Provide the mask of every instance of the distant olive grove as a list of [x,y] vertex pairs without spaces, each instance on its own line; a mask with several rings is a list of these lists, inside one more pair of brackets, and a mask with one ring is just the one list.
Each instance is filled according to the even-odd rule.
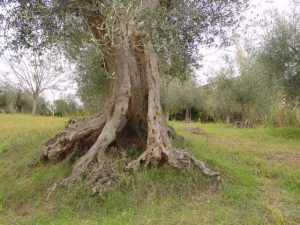
[[[37,100],[36,111],[36,115],[53,116],[80,116],[84,114],[82,107],[78,103],[75,99],[75,96],[70,95],[63,98],[58,99],[51,103],[41,96],[39,96]],[[33,98],[28,94],[22,91],[12,87],[2,85],[0,88],[0,113],[23,113],[28,114],[32,113],[33,102]]]
[[171,119],[176,119],[210,121],[221,121],[229,123],[248,120],[255,124],[262,124],[276,126],[300,126],[300,46],[300,41],[299,24],[296,17],[290,16],[287,18],[275,13],[273,16],[273,21],[263,36],[263,41],[260,46],[244,46],[237,45],[235,58],[228,56],[225,58],[226,64],[223,68],[211,73],[208,84],[200,87],[194,79],[183,82],[176,80],[169,82],[166,80],[162,86],[162,99],[163,105]]
[[[32,112],[33,102],[32,98],[29,94],[25,93],[20,90],[12,88],[13,87],[4,86],[0,86],[0,112],[3,113],[30,113]],[[37,114],[44,115],[50,115],[51,111],[49,105],[43,97],[39,97],[37,100],[37,105],[36,110]]]

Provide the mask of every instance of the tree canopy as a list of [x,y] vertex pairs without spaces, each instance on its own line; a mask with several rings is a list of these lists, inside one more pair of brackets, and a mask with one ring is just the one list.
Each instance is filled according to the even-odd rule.
[[[216,0],[196,1],[192,0],[186,1],[181,0],[169,1],[127,1],[123,0],[115,1],[101,1],[97,0],[85,1],[78,1],[34,0],[30,2],[19,0],[1,2],[3,12],[2,17],[2,30],[6,40],[5,48],[21,51],[28,48],[32,49],[37,52],[42,52],[44,48],[59,45],[70,58],[78,59],[77,52],[87,51],[87,47],[96,43],[91,34],[92,29],[104,29],[109,30],[105,36],[106,40],[102,40],[102,44],[109,40],[111,46],[114,45],[114,36],[119,32],[115,24],[117,20],[137,21],[138,28],[144,37],[154,43],[164,62],[177,68],[169,75],[179,74],[186,69],[186,65],[196,65],[198,59],[202,57],[197,50],[199,45],[214,45],[225,46],[231,43],[236,27],[241,18],[241,12],[247,7],[246,0],[236,0],[220,1]],[[104,17],[103,27],[98,27],[88,22],[93,15],[100,15]],[[150,11],[151,6],[158,9]],[[100,55],[104,48],[100,46]],[[98,41],[95,45],[102,45]],[[167,67],[169,71],[172,67]]]
[[287,95],[290,99],[295,101],[298,98],[300,98],[300,88],[299,90],[300,82],[300,37],[299,16],[298,14],[294,14],[287,16],[280,15],[278,12],[273,12],[273,22],[272,22],[264,36],[264,40],[262,48],[260,51],[260,61],[263,67],[267,68],[268,76],[272,79],[278,81],[283,88],[283,94]]

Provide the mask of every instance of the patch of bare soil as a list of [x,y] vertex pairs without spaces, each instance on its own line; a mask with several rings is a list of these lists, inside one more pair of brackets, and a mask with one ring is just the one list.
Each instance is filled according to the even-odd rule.
[[279,164],[281,165],[285,165],[287,164],[292,167],[294,166],[298,166],[300,161],[300,153],[295,152],[277,151],[265,151],[267,152],[262,152],[258,153],[259,156],[264,159],[274,161]]
[[206,134],[204,130],[200,128],[189,127],[185,127],[185,131],[186,130],[194,134],[201,135],[205,135]]

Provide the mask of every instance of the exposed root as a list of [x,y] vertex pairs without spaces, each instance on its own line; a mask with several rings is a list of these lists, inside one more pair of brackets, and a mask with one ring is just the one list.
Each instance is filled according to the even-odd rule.
[[112,161],[108,159],[106,159],[96,163],[87,171],[87,174],[85,178],[84,178],[87,183],[91,188],[93,194],[97,194],[101,195],[113,184],[117,177],[117,173],[112,167]]
[[[197,159],[192,155],[189,153],[182,150],[178,150],[174,148],[167,150],[167,155],[166,152],[163,155],[165,156],[162,160],[161,162],[165,162],[169,164],[171,166],[183,170],[189,169],[193,167],[197,169],[203,174],[208,177],[215,178],[217,181],[220,180],[220,173],[214,171],[207,167],[203,161]],[[153,163],[157,164],[156,158],[151,151],[145,151],[139,158],[131,162],[126,166],[125,170],[128,171],[134,171],[138,170],[141,165],[142,164],[147,165],[151,163]]]
[[84,154],[95,140],[99,136],[106,121],[106,116],[107,115],[103,114],[99,116],[88,120],[81,120],[74,122],[70,123],[68,127],[63,131],[47,141],[44,145],[42,153],[45,160],[54,161],[61,161],[63,160],[68,161],[72,159],[75,155],[77,150],[82,154]]
[[[113,164],[123,162],[124,159],[118,160],[104,156],[103,155],[102,160],[91,163],[87,168],[84,168],[84,173],[79,176],[73,174],[67,178],[59,180],[50,187],[47,192],[48,199],[52,194],[56,188],[64,186],[70,187],[77,181],[83,179],[91,189],[93,194],[101,195],[116,181],[119,174],[113,167]],[[204,175],[211,178],[218,183],[221,179],[220,177],[220,173],[214,171],[207,167],[203,161],[197,159],[192,155],[185,151],[172,148],[168,150],[168,155],[164,154],[165,157],[158,161],[155,155],[150,151],[145,151],[138,159],[131,161],[128,165],[124,167],[124,171],[129,172],[134,172],[138,170],[142,165],[157,165],[163,163],[167,163],[171,166],[180,170],[187,170],[192,168],[196,168]]]
[[[56,181],[47,191],[47,198],[50,198],[54,191],[59,187],[69,187],[78,181],[83,180],[91,189],[93,195],[97,194],[102,195],[107,189],[109,187],[113,184],[117,177],[117,171],[112,168],[113,162],[114,164],[114,159],[109,157],[105,154],[103,154],[100,160],[95,159],[91,162],[87,163],[85,160],[85,163],[81,162],[82,166],[84,163],[84,167],[80,167],[80,172],[82,173],[78,174],[79,167],[76,172],[76,169],[69,177]],[[83,157],[86,159],[87,157]]]
[[57,180],[54,184],[47,189],[47,200],[49,200],[53,193],[56,189],[56,188],[60,187],[64,187],[71,186],[72,182],[67,178],[65,178]]
[[216,180],[220,180],[220,173],[218,172],[216,172],[207,167],[204,162],[195,158],[194,156],[187,152],[173,148],[173,149],[170,150],[170,157],[168,161],[168,163],[172,166],[176,168],[183,169],[187,169],[191,167],[195,167],[197,169],[203,174],[209,177],[216,178]]
[[68,177],[57,181],[47,190],[47,198],[49,199],[55,190],[59,187],[68,187],[72,186],[76,182],[82,180],[87,183],[87,184],[91,189],[93,194],[97,194],[102,195],[107,189],[107,188],[111,186],[116,179],[118,173],[112,168],[113,163],[113,159],[107,158],[109,157],[104,156],[100,162],[96,160],[91,163],[86,164],[85,163],[86,167],[81,167],[82,174],[78,175],[75,171]]

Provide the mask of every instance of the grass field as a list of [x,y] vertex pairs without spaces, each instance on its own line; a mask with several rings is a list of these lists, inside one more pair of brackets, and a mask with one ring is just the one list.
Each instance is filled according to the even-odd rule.
[[[222,182],[218,188],[207,179],[194,171],[190,171],[184,174],[167,166],[157,169],[143,169],[134,174],[122,175],[112,189],[102,197],[92,196],[87,187],[81,183],[76,184],[73,189],[61,188],[56,191],[49,201],[45,197],[47,188],[58,178],[69,174],[71,170],[71,165],[39,165],[35,168],[31,169],[25,166],[29,161],[40,154],[42,143],[65,126],[66,118],[35,117],[22,115],[0,115],[0,224],[103,224],[107,225],[120,224],[158,225],[181,224],[201,224],[248,225],[273,224],[277,225],[292,224],[300,224],[300,129],[294,128],[264,128],[234,129],[222,124],[208,124],[171,122],[178,133],[185,138],[184,143],[173,143],[178,146],[189,150],[197,157],[204,160],[210,167],[221,172],[222,176]],[[198,127],[205,131],[204,135],[191,134],[187,127]]]

